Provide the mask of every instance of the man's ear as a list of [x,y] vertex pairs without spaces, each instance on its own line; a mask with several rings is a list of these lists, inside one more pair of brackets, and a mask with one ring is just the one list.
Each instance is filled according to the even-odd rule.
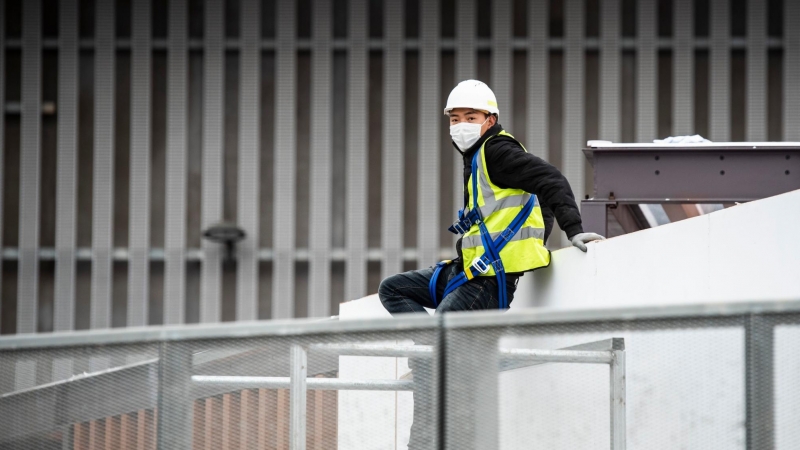
[[496,125],[498,119],[496,114],[491,114],[490,117],[493,118],[493,121],[490,121],[490,127]]

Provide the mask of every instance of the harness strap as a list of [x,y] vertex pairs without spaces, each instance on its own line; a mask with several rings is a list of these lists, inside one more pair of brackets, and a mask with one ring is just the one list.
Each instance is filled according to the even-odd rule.
[[[450,280],[445,288],[443,298],[459,287],[475,277],[488,271],[489,266],[495,269],[495,274],[498,279],[499,309],[508,308],[506,284],[506,274],[499,255],[503,248],[519,230],[533,209],[535,199],[531,198],[517,215],[509,226],[493,242],[484,224],[480,222],[482,240],[485,250],[484,254],[473,263],[468,269]],[[436,294],[436,285],[439,273],[443,267],[452,261],[444,261],[437,264],[429,285],[429,290],[433,305],[439,306]]]
[[[503,232],[494,241],[485,225],[478,206],[477,171],[477,158],[481,152],[477,151],[471,163],[473,204],[474,208],[464,213],[468,205],[459,211],[459,220],[453,223],[447,230],[457,234],[465,234],[475,223],[479,226],[484,253],[471,264],[468,269],[449,281],[445,288],[443,298],[476,276],[488,272],[490,266],[494,269],[498,284],[498,309],[508,309],[508,302],[506,284],[506,274],[499,254],[505,246],[520,229],[534,208],[535,202],[535,195],[531,197]],[[436,286],[440,272],[450,261],[442,261],[437,264],[429,284],[429,293],[434,306],[438,306],[436,291]]]

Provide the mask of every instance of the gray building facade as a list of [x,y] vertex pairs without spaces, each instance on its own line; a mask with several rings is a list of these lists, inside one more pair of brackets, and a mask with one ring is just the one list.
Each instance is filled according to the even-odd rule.
[[[2,254],[0,334],[166,324],[336,315],[338,303],[375,292],[382,277],[454,255],[454,236],[445,231],[461,201],[461,162],[450,141],[442,109],[449,90],[460,80],[476,77],[488,83],[498,96],[501,123],[534,153],[552,162],[567,175],[578,198],[591,194],[593,182],[581,149],[588,139],[644,142],[671,135],[700,134],[714,141],[800,141],[800,3],[787,0],[456,0],[115,0],[0,0],[0,147]],[[247,233],[229,262],[224,247],[202,238],[202,231],[221,221],[235,223]],[[558,249],[564,242],[556,231],[548,245]]]

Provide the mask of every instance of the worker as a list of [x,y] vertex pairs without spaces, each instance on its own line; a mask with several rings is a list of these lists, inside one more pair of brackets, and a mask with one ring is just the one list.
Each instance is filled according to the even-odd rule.
[[390,314],[424,313],[426,307],[439,312],[493,309],[506,309],[510,306],[519,277],[526,272],[550,265],[550,254],[545,245],[551,231],[554,217],[575,247],[586,253],[587,243],[605,238],[597,234],[583,232],[580,213],[568,181],[553,165],[530,153],[498,123],[500,113],[494,92],[484,83],[477,80],[466,80],[458,84],[449,95],[444,113],[449,118],[450,132],[454,147],[464,158],[464,205],[450,231],[461,235],[456,244],[457,258],[439,263],[429,268],[401,273],[384,279],[379,288],[379,298]]
[[[520,276],[526,272],[550,265],[550,254],[545,245],[551,231],[554,217],[573,245],[587,253],[587,243],[605,238],[597,234],[583,232],[580,213],[568,181],[554,166],[530,153],[498,123],[500,113],[495,95],[485,83],[475,80],[466,80],[458,84],[450,93],[443,113],[449,118],[452,143],[463,158],[464,203],[449,231],[460,235],[456,245],[457,257],[451,261],[443,261],[427,269],[415,270],[391,276],[383,280],[379,288],[379,297],[383,305],[391,314],[426,313],[425,307],[438,312],[496,309],[505,310],[510,306]],[[423,358],[409,358],[409,365],[414,371],[414,417],[408,446],[409,450],[435,448],[436,442],[434,397],[435,387],[432,362]]]

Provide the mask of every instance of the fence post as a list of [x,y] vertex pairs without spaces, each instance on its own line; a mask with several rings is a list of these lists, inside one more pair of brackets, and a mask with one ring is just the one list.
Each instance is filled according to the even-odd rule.
[[771,319],[757,314],[750,314],[745,317],[745,374],[746,396],[746,449],[751,450],[770,450],[775,448],[774,431],[774,387],[773,383],[774,367],[773,347],[774,343],[774,325]]
[[624,349],[615,349],[611,351],[612,355],[612,361],[610,364],[610,392],[611,446],[611,450],[624,450],[626,447],[626,362]]
[[301,346],[292,344],[290,358],[290,450],[306,450],[306,418],[307,376],[307,351]]
[[157,439],[157,449],[182,449],[191,448],[192,418],[192,400],[190,394],[192,363],[191,347],[185,343],[175,342],[165,342],[160,345],[159,366],[158,416]]

